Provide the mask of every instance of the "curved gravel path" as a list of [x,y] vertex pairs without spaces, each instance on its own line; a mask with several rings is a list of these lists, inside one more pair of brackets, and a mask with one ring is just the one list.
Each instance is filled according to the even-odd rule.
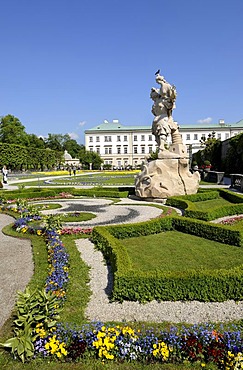
[[91,220],[80,222],[72,222],[68,223],[68,227],[76,226],[87,227],[91,227],[105,225],[142,222],[160,216],[163,212],[161,209],[149,206],[148,202],[144,202],[127,199],[123,199],[119,202],[114,204],[111,200],[93,198],[89,199],[83,199],[56,200],[54,203],[59,203],[62,207],[57,209],[47,210],[42,211],[43,214],[59,214],[67,212],[73,212],[77,211],[82,212],[91,212],[97,216]]
[[184,322],[193,324],[207,322],[222,322],[243,319],[243,302],[237,302],[232,301],[207,303],[195,301],[189,302],[169,302],[160,302],[154,301],[144,304],[137,302],[124,301],[123,303],[114,302],[110,303],[108,297],[111,292],[112,286],[112,277],[111,272],[103,259],[102,253],[96,250],[91,242],[87,239],[77,239],[76,244],[78,249],[81,254],[81,258],[91,267],[90,272],[90,286],[92,295],[86,310],[86,315],[89,320],[102,321],[136,321],[159,322],[168,321],[174,323]]
[[3,234],[2,229],[7,225],[13,222],[14,219],[8,215],[0,214],[0,272],[1,270],[0,279],[0,328],[10,315],[15,303],[17,296],[16,292],[19,290],[24,290],[32,277],[34,265],[33,264],[31,243],[30,240],[24,239],[14,238]]

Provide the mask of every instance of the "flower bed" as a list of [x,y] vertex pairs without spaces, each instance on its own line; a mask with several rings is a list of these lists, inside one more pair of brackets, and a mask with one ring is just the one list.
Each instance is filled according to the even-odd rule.
[[189,329],[184,327],[180,329],[173,326],[167,331],[157,331],[150,329],[144,332],[134,329],[129,326],[111,325],[107,326],[102,323],[98,322],[97,323],[87,324],[78,329],[73,329],[67,325],[58,324],[51,337],[43,337],[36,342],[35,351],[36,356],[41,356],[45,357],[49,355],[48,350],[52,344],[52,354],[61,357],[62,346],[66,349],[64,355],[67,361],[79,359],[83,357],[91,357],[99,359],[102,361],[141,361],[147,363],[181,363],[186,360],[192,363],[201,363],[202,367],[209,363],[213,363],[217,365],[219,369],[235,369],[242,368],[243,364],[243,347],[242,336],[240,331],[215,330],[214,325],[194,326]]

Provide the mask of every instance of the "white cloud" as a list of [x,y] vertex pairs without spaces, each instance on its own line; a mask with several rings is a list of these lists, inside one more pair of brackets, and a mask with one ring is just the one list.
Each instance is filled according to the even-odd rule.
[[79,121],[79,126],[82,127],[88,122],[85,121],[81,121],[80,123]]
[[206,117],[208,118],[198,120],[197,123],[202,124],[208,124],[212,122],[212,118],[210,117]]
[[68,134],[71,138],[72,139],[76,140],[80,137],[79,136],[77,133],[71,132],[73,133],[68,133]]

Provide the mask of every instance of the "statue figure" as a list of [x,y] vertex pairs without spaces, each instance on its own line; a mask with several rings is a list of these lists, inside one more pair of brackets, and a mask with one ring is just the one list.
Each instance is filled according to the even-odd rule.
[[[160,88],[152,88],[150,96],[153,101],[152,112],[154,116],[152,127],[152,132],[155,136],[156,141],[159,148],[158,159],[148,161],[144,165],[141,172],[136,176],[135,185],[136,194],[139,198],[152,199],[165,199],[171,196],[190,194],[195,194],[199,186],[200,176],[198,172],[191,173],[189,169],[189,155],[187,151],[187,147],[183,144],[181,135],[177,124],[172,117],[172,112],[175,107],[176,93],[176,88],[167,82],[158,70],[156,73],[156,81],[160,86]],[[168,149],[164,146],[168,136],[171,135],[172,143]]]
[[175,107],[176,93],[176,89],[174,85],[171,86],[165,79],[165,78],[158,73],[156,76],[156,83],[160,84],[160,88],[152,88],[151,91],[150,96],[154,103],[152,107],[152,112],[155,117],[153,121],[152,128],[152,132],[155,136],[156,141],[160,151],[166,150],[165,145],[168,135],[172,134],[172,143],[175,136],[174,133],[178,134],[178,126],[173,120],[172,115],[172,111]]

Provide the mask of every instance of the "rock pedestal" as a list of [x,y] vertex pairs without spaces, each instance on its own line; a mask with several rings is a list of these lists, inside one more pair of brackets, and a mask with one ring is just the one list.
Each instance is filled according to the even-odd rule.
[[183,144],[172,144],[169,150],[164,150],[159,152],[158,159],[149,162],[145,164],[141,172],[136,176],[135,186],[136,196],[143,198],[167,198],[171,196],[193,194],[197,192],[199,186],[200,176],[198,172],[191,173],[189,170],[189,160],[186,148]]

